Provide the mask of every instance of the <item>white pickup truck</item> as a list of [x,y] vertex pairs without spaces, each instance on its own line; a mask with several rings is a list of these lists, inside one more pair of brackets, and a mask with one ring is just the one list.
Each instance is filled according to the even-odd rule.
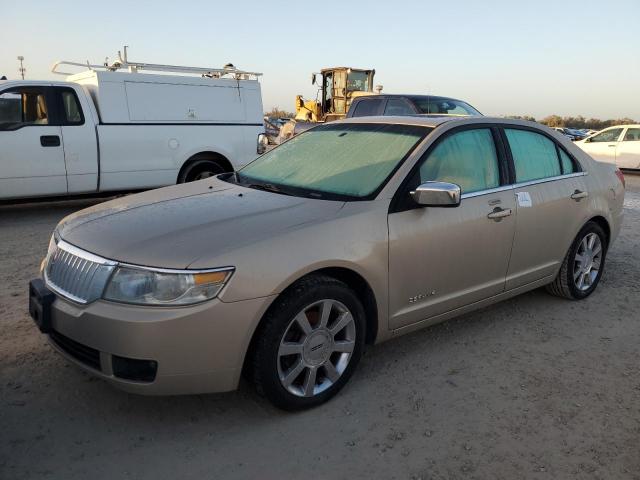
[[[144,64],[122,61],[111,66],[58,62],[52,67],[55,74],[63,64],[85,67],[84,72],[68,76],[67,81],[0,81],[0,200],[150,188],[195,180],[238,168],[253,160],[264,147],[263,111],[258,73],[240,71],[231,65],[218,69]],[[141,70],[160,71],[164,73],[140,73]]]

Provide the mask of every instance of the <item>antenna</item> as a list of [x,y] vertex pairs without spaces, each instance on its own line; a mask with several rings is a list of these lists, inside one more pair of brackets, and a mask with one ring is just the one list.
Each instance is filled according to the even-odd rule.
[[17,59],[20,63],[20,66],[18,70],[20,72],[22,79],[23,80],[24,80],[26,69],[23,65],[24,57],[25,56],[18,56]]

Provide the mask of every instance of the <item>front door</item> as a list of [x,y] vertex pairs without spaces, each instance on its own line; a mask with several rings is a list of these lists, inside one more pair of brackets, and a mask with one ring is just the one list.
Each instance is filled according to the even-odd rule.
[[15,87],[0,93],[0,199],[66,194],[67,186],[65,162],[61,136],[61,126],[50,125],[51,99],[47,89],[39,87]]
[[[505,186],[494,141],[494,134],[490,128],[477,128],[450,133],[425,155],[407,188],[399,192],[400,204],[388,217],[389,237],[389,302],[390,328],[399,328],[481,300],[503,292],[516,222],[514,195],[509,186]],[[461,205],[454,208],[419,207],[407,200],[410,190],[419,184],[434,180],[458,184],[462,191]]]
[[588,142],[584,143],[585,146],[584,150],[593,158],[598,161],[614,164],[616,163],[616,148],[619,142],[618,141],[624,128],[609,128],[589,138]]

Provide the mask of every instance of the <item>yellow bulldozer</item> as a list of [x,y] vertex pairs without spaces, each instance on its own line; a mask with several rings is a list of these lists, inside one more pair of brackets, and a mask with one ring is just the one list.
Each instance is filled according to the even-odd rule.
[[327,122],[345,118],[353,97],[377,94],[382,90],[382,86],[376,86],[374,91],[373,83],[375,72],[374,68],[369,70],[346,67],[323,68],[319,73],[313,73],[311,78],[312,84],[319,86],[317,98],[313,100],[304,100],[301,95],[297,95],[295,101],[296,114],[294,119],[286,123],[281,127],[278,139],[278,144],[320,122]]

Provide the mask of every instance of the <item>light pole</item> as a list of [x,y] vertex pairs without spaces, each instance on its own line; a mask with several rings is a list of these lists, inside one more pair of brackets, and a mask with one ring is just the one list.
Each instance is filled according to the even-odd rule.
[[18,56],[17,59],[20,63],[20,66],[19,71],[23,81],[24,79],[24,75],[26,71],[26,68],[23,67],[24,56]]

